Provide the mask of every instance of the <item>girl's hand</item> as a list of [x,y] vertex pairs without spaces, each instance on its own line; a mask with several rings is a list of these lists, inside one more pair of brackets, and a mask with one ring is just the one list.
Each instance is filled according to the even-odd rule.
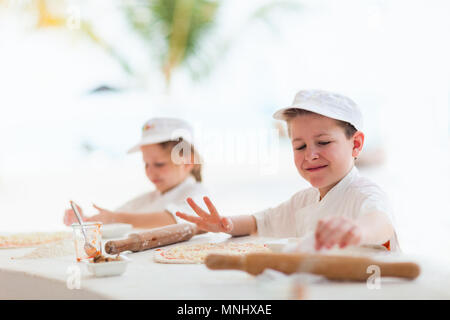
[[101,208],[94,204],[93,203],[93,207],[99,211],[98,214],[95,215],[86,219],[86,221],[99,221],[106,224],[116,222],[117,218],[117,213],[115,213],[109,210]]
[[[70,226],[74,223],[79,223],[77,218],[73,210],[73,209],[69,208],[71,209],[66,209],[65,212],[64,216],[63,221],[66,226]],[[83,215],[83,211],[82,211],[81,207],[80,207],[74,203],[77,209],[80,214],[82,220],[85,221],[86,221],[86,219]]]
[[192,216],[180,212],[176,212],[177,216],[183,219],[196,224],[200,229],[211,232],[223,232],[227,233],[232,231],[233,225],[231,219],[226,217],[221,217],[218,213],[216,209],[208,197],[204,197],[203,199],[205,203],[209,210],[210,214],[201,209],[191,198],[187,198],[187,202],[190,206],[196,213],[199,217]]
[[318,250],[325,248],[329,249],[336,245],[337,245],[341,248],[351,245],[358,245],[362,243],[362,238],[363,234],[362,229],[356,222],[350,219],[342,217],[332,217],[327,219],[323,219],[318,222],[315,234],[315,249]]

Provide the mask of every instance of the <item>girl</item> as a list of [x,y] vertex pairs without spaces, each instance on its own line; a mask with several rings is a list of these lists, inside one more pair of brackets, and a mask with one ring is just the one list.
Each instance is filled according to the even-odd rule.
[[209,214],[199,207],[190,197],[186,200],[199,217],[189,216],[181,212],[177,212],[178,217],[197,224],[200,229],[215,232],[225,232],[235,236],[254,234],[275,237],[295,237],[315,240],[315,249],[330,248],[334,246],[345,247],[351,245],[383,245],[390,250],[399,250],[398,244],[385,194],[378,186],[369,180],[360,176],[353,162],[361,151],[364,143],[364,134],[360,131],[362,126],[362,115],[356,104],[348,98],[341,95],[319,90],[298,91],[292,106],[278,110],[273,118],[286,121],[293,148],[295,165],[300,175],[310,183],[312,187],[294,194],[291,198],[278,206],[250,215],[227,217],[221,217],[210,200],[205,196],[204,201],[209,210]]
[[[155,185],[156,190],[141,195],[127,202],[112,212],[94,205],[99,213],[91,217],[81,216],[86,221],[99,221],[105,223],[130,223],[136,228],[152,228],[177,223],[178,219],[175,215],[176,211],[190,210],[184,201],[188,197],[203,195],[207,192],[202,184],[200,157],[191,142],[193,134],[192,128],[184,121],[174,118],[152,118],[145,123],[142,130],[142,140],[127,152],[129,153],[141,150],[145,168],[146,177]],[[69,225],[77,221],[72,209],[66,209],[64,217],[64,224]],[[81,215],[82,210],[78,207]]]

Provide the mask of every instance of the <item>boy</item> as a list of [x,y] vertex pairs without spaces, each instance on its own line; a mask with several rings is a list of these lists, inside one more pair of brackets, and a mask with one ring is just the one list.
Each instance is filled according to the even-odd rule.
[[[129,201],[114,211],[107,210],[94,205],[99,213],[91,217],[84,217],[80,207],[77,208],[85,221],[99,221],[105,224],[112,223],[130,223],[136,228],[155,228],[179,222],[175,215],[176,210],[190,210],[185,201],[186,197],[193,197],[204,195],[207,191],[202,182],[201,169],[201,163],[196,163],[195,158],[200,158],[191,141],[193,136],[193,128],[182,119],[172,118],[152,118],[145,123],[142,130],[142,137],[138,144],[131,148],[128,153],[141,151],[145,169],[145,173],[149,181],[155,186],[155,190],[143,194]],[[63,222],[68,226],[77,221],[72,209],[66,209]],[[182,156],[178,159],[173,159],[173,153],[177,154],[180,145],[184,146]],[[185,153],[184,149],[192,151]]]
[[189,216],[184,213],[177,212],[178,217],[197,224],[200,229],[215,232],[225,232],[235,236],[256,234],[263,236],[304,238],[314,233],[315,249],[330,248],[337,245],[341,248],[352,245],[384,245],[388,250],[397,251],[399,247],[387,203],[387,197],[378,186],[369,180],[360,176],[353,162],[361,151],[364,143],[364,134],[360,131],[362,127],[362,115],[357,105],[347,97],[337,94],[320,90],[305,90],[297,93],[292,106],[278,110],[274,115],[275,119],[286,121],[294,153],[294,161],[298,171],[312,186],[293,195],[290,199],[275,207],[250,215],[227,217],[220,216],[209,198],[203,197],[210,214],[198,207],[192,199],[188,198],[187,202],[199,217]]

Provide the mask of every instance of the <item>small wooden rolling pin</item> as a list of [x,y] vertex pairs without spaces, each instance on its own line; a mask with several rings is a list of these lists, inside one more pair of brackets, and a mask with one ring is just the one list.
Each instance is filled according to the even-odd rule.
[[117,254],[124,251],[131,251],[136,252],[171,244],[189,240],[196,234],[205,233],[202,231],[198,230],[196,226],[192,224],[182,223],[184,224],[175,224],[157,228],[142,232],[129,234],[128,238],[120,240],[114,240],[106,242],[105,247],[105,251],[109,254]]
[[409,279],[415,279],[420,273],[420,269],[418,265],[412,262],[383,262],[364,257],[340,256],[313,254],[266,253],[254,253],[243,256],[237,256],[218,254],[211,254],[206,257],[205,263],[208,268],[217,270],[229,269],[242,270],[254,275],[260,274],[267,268],[273,269],[288,274],[299,272],[306,272],[323,276],[331,280],[343,280],[366,281],[374,272],[367,268],[372,265],[380,267],[380,277],[397,277]]

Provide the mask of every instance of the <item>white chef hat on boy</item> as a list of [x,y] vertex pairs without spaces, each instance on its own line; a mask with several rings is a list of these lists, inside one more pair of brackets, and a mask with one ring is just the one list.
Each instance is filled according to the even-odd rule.
[[141,146],[159,143],[167,141],[177,141],[181,138],[191,144],[193,140],[193,130],[191,126],[185,121],[177,118],[152,118],[147,121],[144,125],[142,129],[142,134],[141,139],[136,145],[129,149],[127,153],[131,153],[139,151]]
[[280,120],[287,120],[283,114],[287,110],[293,108],[303,109],[309,111],[331,118],[347,122],[353,125],[358,130],[362,130],[363,124],[363,119],[361,111],[357,104],[348,97],[335,93],[322,90],[302,90],[297,93],[291,106],[280,109],[273,114],[273,118]]

